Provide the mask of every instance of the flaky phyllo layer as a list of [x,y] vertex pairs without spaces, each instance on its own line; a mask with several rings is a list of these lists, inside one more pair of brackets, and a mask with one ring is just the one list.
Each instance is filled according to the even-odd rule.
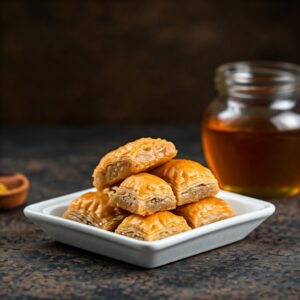
[[109,189],[104,190],[114,201],[118,207],[122,208],[136,214],[143,215],[149,215],[159,211],[170,210],[176,208],[176,199],[170,186],[165,181],[158,177],[147,173],[142,173],[133,175],[125,179],[119,186]]
[[114,231],[118,225],[122,222],[125,217],[130,213],[115,206],[108,197],[104,193],[94,192],[89,192],[81,196],[73,201],[70,205],[68,209],[64,214],[64,218],[100,228],[111,231]]
[[183,205],[189,203],[194,202],[207,197],[214,196],[219,190],[218,182],[210,170],[206,168],[200,164],[194,161],[179,159],[174,159],[155,169],[151,173],[156,175],[160,177],[170,184],[176,197],[177,201],[177,205]]
[[182,216],[186,219],[189,225],[193,228],[199,227],[225,219],[235,216],[236,214],[226,202],[218,198],[214,197],[210,197],[197,202],[178,207],[175,212],[175,214]]
[[146,241],[150,241],[159,240],[191,229],[188,225],[186,221],[183,217],[177,216],[170,212],[165,211],[163,212],[159,212],[149,216],[130,215],[117,227],[116,233],[124,235],[137,239]]
[[177,152],[174,144],[163,139],[142,138],[129,143],[105,155],[100,161],[93,174],[94,180],[94,185],[99,191],[131,175],[146,171],[162,164],[168,161],[176,156]]

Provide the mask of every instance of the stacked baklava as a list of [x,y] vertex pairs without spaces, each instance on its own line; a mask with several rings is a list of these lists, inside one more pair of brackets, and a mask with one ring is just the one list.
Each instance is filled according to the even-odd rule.
[[162,139],[142,138],[125,145],[105,155],[100,161],[93,174],[96,192],[88,192],[72,202],[64,215],[65,218],[73,220],[137,239],[147,241],[159,240],[178,233],[234,216],[234,212],[226,202],[215,197],[219,190],[218,182],[209,169],[194,161],[174,158],[178,153],[173,143]]

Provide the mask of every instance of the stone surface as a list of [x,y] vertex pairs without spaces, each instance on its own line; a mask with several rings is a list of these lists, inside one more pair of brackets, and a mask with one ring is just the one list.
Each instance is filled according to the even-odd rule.
[[[0,212],[0,299],[55,299],[123,299],[211,299],[300,299],[300,240],[299,233],[300,197],[296,198],[272,201],[277,207],[276,213],[252,233],[243,241],[152,270],[147,270],[55,242],[23,216],[22,208]],[[200,131],[198,127],[189,126],[181,127],[110,127],[92,128],[3,128],[0,134],[0,168],[17,170],[26,174],[31,179],[31,189],[27,204],[87,188],[91,186],[91,173],[100,156],[109,150],[129,140],[142,136],[159,136],[169,138],[178,145],[180,156],[204,162],[200,141]]]

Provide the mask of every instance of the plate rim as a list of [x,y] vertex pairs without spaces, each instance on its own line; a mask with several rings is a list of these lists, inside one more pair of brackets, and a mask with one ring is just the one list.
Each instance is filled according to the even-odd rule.
[[239,215],[194,229],[174,235],[158,241],[141,241],[99,228],[66,219],[43,212],[43,209],[48,206],[57,202],[63,201],[67,202],[66,197],[76,197],[80,194],[96,190],[93,188],[87,189],[57,197],[28,205],[24,209],[24,215],[34,222],[34,220],[46,223],[54,224],[58,226],[63,227],[96,237],[130,248],[137,250],[137,249],[149,252],[161,250],[189,241],[211,233],[260,219],[265,219],[273,214],[276,209],[274,204],[266,201],[226,191],[221,190],[216,196],[228,198],[240,202],[242,201],[258,205],[259,209]]

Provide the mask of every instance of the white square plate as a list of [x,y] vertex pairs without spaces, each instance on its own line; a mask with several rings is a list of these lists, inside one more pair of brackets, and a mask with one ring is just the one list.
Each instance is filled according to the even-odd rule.
[[63,213],[67,208],[70,202],[80,195],[89,191],[94,191],[94,189],[89,189],[27,206],[24,210],[25,215],[41,228],[55,240],[70,245],[113,258],[129,263],[148,268],[153,268],[201,253],[219,247],[238,241],[246,237],[249,233],[263,222],[268,217],[273,214],[275,210],[275,206],[270,203],[241,195],[223,191],[220,191],[216,196],[228,202],[237,214],[237,216],[185,232],[158,241],[150,242],[141,241],[80,223],[62,218]]

